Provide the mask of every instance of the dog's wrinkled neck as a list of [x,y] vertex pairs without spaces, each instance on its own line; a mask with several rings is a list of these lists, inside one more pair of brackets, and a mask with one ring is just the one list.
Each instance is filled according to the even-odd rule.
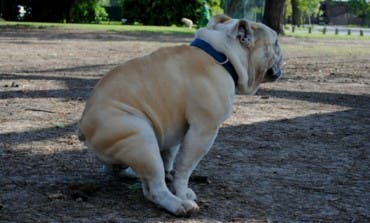
[[192,46],[198,47],[200,49],[204,51],[214,58],[217,62],[219,64],[223,66],[229,73],[233,79],[234,81],[235,86],[237,86],[238,82],[238,75],[234,67],[226,55],[220,52],[219,52],[210,45],[210,44],[203,40],[198,38],[196,38],[189,44]]

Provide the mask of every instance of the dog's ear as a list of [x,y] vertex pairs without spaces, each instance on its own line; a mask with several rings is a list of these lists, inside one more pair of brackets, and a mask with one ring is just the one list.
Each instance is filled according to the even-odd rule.
[[241,19],[235,26],[231,32],[231,36],[237,39],[244,45],[248,46],[252,46],[254,41],[253,31],[251,26],[247,20]]
[[214,28],[217,24],[224,23],[232,19],[232,18],[224,14],[218,14],[220,15],[216,15],[208,22],[207,27],[207,28],[211,29],[215,29]]

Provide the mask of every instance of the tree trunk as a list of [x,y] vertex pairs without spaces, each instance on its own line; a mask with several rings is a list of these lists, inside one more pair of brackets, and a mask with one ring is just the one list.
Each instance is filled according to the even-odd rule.
[[300,11],[298,7],[298,0],[291,0],[292,12],[292,25],[300,26],[300,20],[301,16],[300,15]]
[[4,6],[3,0],[0,0],[0,18],[4,17],[3,16]]
[[242,8],[243,2],[244,1],[236,0],[226,0],[228,1],[224,1],[225,7],[225,14],[234,18],[238,18],[243,15],[239,15],[240,9]]
[[283,28],[284,22],[284,17],[286,0],[266,0],[265,3],[263,22],[265,24],[276,31],[279,35],[280,34],[284,35],[284,26]]

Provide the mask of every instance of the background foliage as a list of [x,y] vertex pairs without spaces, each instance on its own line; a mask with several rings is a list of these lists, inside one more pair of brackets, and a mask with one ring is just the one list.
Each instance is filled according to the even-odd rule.
[[[136,22],[148,25],[180,25],[182,17],[190,18],[196,24],[200,16],[200,10],[203,0],[190,0],[186,1],[176,0],[65,0],[61,1],[39,0],[0,0],[0,13],[5,20],[18,20],[18,5],[22,5],[28,12],[22,20],[27,21],[71,22],[80,23],[98,23],[108,19],[108,15],[105,8],[106,6],[111,12],[115,11],[115,16],[110,18],[118,21],[124,18],[129,20],[127,22],[132,24]],[[223,13],[222,4],[222,0],[207,0],[208,4],[213,14]]]
[[103,1],[101,0],[76,0],[72,6],[70,10],[70,14],[71,22],[85,23],[94,22],[99,23],[108,19],[108,15],[103,5]]
[[362,19],[362,24],[363,26],[366,21],[366,20],[370,20],[370,2],[368,2],[365,0],[351,0],[348,2],[351,10],[354,14]]
[[17,20],[18,13],[17,6],[20,5],[24,6],[24,7],[27,12],[23,20],[28,21],[38,21],[61,22],[80,22],[87,23],[104,21],[108,16],[103,5],[103,0],[65,0],[61,1],[39,0],[0,0],[0,13],[2,13],[3,18],[7,20]]
[[[291,18],[296,21],[292,21],[293,25],[298,25],[304,23],[306,18],[310,24],[310,19],[312,16],[316,16],[320,14],[320,3],[324,1],[320,0],[287,0],[287,5],[285,14],[285,18],[288,19],[289,17],[293,17],[296,16],[296,18]],[[292,7],[294,6],[294,3],[296,7]]]
[[[175,0],[122,0],[123,12],[123,16],[129,24],[138,23],[146,25],[168,25],[181,24],[181,18],[185,17],[191,19],[195,24],[199,19],[200,13],[200,9],[202,5],[202,0],[191,0],[187,1]],[[223,11],[221,7],[221,0],[209,0],[208,3],[210,7],[213,14],[222,13]]]

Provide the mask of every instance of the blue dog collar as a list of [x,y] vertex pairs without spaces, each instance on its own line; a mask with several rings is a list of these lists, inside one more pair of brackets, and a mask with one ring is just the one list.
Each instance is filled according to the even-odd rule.
[[234,67],[228,59],[224,54],[217,51],[208,43],[206,41],[199,39],[195,39],[189,44],[192,46],[198,47],[207,53],[211,56],[221,65],[227,70],[233,79],[234,81],[235,86],[237,86],[238,78],[238,76],[236,72]]

